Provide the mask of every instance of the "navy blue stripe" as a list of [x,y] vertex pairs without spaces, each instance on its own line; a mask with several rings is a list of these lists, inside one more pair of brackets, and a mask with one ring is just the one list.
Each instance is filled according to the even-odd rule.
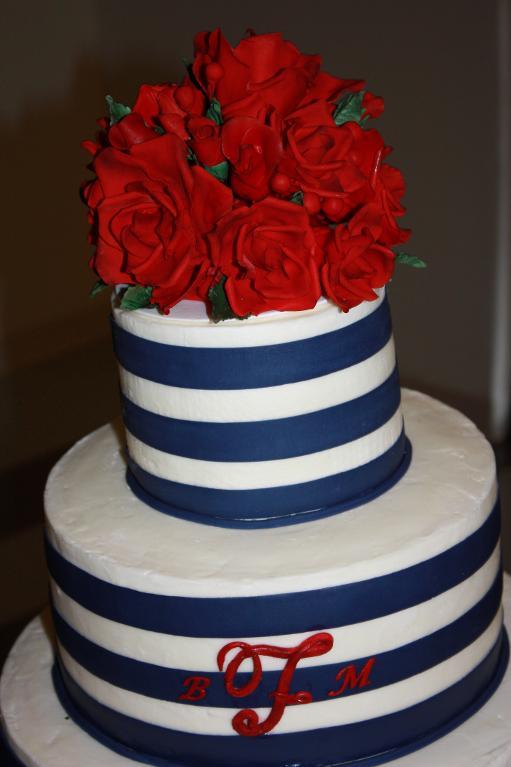
[[[360,622],[387,615],[425,601],[451,588],[469,577],[487,561],[498,541],[500,524],[499,507],[497,503],[493,511],[481,527],[466,539],[433,558],[394,573],[363,581],[310,591],[250,597],[193,598],[152,594],[121,587],[96,578],[68,562],[48,542],[47,557],[51,575],[63,591],[80,604],[95,613],[117,622],[159,632],[187,636],[233,638],[297,633],[321,630]],[[194,555],[201,556],[196,549]]]
[[423,702],[389,715],[351,724],[287,734],[249,738],[238,736],[208,736],[181,732],[146,723],[119,713],[101,704],[89,696],[75,683],[62,666],[54,668],[54,684],[61,703],[73,719],[93,737],[122,755],[156,767],[272,767],[276,765],[292,765],[296,767],[338,767],[356,762],[357,767],[369,767],[409,753],[444,735],[478,710],[495,690],[503,677],[509,657],[509,646],[504,631],[491,651],[476,668],[457,683]]
[[245,490],[227,490],[183,484],[152,475],[144,470],[128,457],[129,468],[127,478],[130,488],[142,501],[163,512],[192,521],[228,526],[248,526],[260,522],[260,526],[266,527],[283,524],[292,524],[331,515],[364,504],[391,488],[403,475],[409,466],[411,455],[411,447],[403,431],[398,439],[384,454],[360,467],[316,480],[291,485]]
[[175,419],[150,412],[138,406],[126,397],[122,397],[124,422],[128,430],[142,442],[164,452],[191,458],[212,461],[260,461],[289,458],[313,453],[348,443],[374,431],[388,422],[400,404],[400,392],[398,372],[396,367],[387,380],[372,391],[350,401],[314,412],[291,417],[249,422],[209,422]]
[[[224,674],[169,668],[135,660],[104,649],[80,635],[54,610],[54,623],[59,641],[76,661],[94,675],[118,687],[160,700],[176,701],[187,689],[183,682],[190,676],[206,676],[210,681],[206,696],[202,701],[188,702],[192,705],[249,708],[270,706],[271,694],[277,687],[280,671],[266,671],[256,692],[244,698],[234,698],[225,691]],[[450,624],[425,637],[377,656],[370,677],[370,688],[376,689],[416,675],[440,663],[462,650],[476,640],[488,627],[499,609],[502,592],[502,576],[500,571],[492,586],[484,597],[461,617]],[[324,665],[302,668],[298,667],[293,678],[293,690],[311,690],[316,701],[329,699],[329,692],[339,690],[339,683],[335,681],[337,672],[344,666],[354,664],[358,673],[369,659],[365,657]],[[250,673],[241,671],[236,678],[236,684],[241,687],[249,681]],[[364,687],[343,692],[343,696],[364,692]]]
[[251,389],[286,384],[311,379],[349,367],[371,357],[384,347],[391,335],[391,324],[388,303],[386,298],[379,307],[368,316],[343,328],[308,339],[272,345],[235,348],[201,348],[174,346],[144,339],[126,331],[112,321],[114,346],[117,358],[122,367],[133,374],[159,383],[178,387],[216,390]]

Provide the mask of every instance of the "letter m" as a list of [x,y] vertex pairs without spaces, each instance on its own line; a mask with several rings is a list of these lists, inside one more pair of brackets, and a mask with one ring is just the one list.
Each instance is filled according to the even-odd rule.
[[336,680],[341,683],[340,687],[327,693],[329,697],[336,697],[342,695],[348,688],[351,690],[368,686],[371,683],[369,677],[375,662],[375,657],[368,660],[358,675],[355,665],[351,664],[340,669],[336,676]]

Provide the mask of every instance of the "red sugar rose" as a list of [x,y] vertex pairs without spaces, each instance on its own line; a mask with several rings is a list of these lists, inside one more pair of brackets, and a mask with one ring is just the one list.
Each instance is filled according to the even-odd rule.
[[395,220],[403,215],[406,211],[400,201],[405,191],[405,183],[401,172],[396,168],[387,164],[383,164],[377,177],[375,187],[375,198],[383,213],[381,242],[390,246],[406,242],[410,238],[411,230],[400,228]]
[[326,72],[319,71],[302,102],[302,104],[323,100],[328,102],[334,105],[346,92],[357,92],[364,88],[365,82],[362,80],[338,78]]
[[204,95],[191,82],[189,78],[185,78],[181,85],[168,84],[156,85],[142,85],[140,89],[132,111],[140,115],[148,126],[162,128],[167,132],[174,133],[184,140],[188,137],[185,126],[185,117],[189,115],[201,115],[205,109],[205,102]]
[[305,210],[299,206],[270,198],[249,207],[240,207],[223,217],[210,237],[213,261],[221,273],[227,277],[225,288],[231,307],[238,316],[255,315],[270,309],[287,310],[300,310],[314,307],[321,294],[317,262],[318,250]]
[[390,279],[393,274],[395,255],[391,249],[377,242],[382,229],[382,216],[375,206],[366,206],[346,225],[339,225],[333,230],[320,229],[315,232],[325,254],[325,262],[321,271],[321,280],[325,292],[343,311],[347,311],[362,302],[376,299],[375,289],[384,286]]
[[111,148],[106,149],[97,156],[94,163],[97,179],[87,191],[87,200],[96,223],[97,247],[91,264],[103,281],[110,284],[134,283],[153,286],[152,300],[165,311],[190,293],[196,298],[198,285],[208,266],[206,244],[203,236],[232,205],[232,195],[229,189],[218,182],[202,168],[189,166],[186,160],[186,147],[176,136],[168,134],[153,141],[135,145],[127,153]]
[[373,170],[379,163],[384,146],[380,136],[376,131],[363,131],[356,123],[347,123],[341,126],[335,126],[332,118],[331,124],[302,126],[298,124],[288,131],[288,148],[286,169],[295,179],[297,185],[303,192],[311,192],[322,198],[336,197],[339,203],[336,209],[324,210],[332,221],[341,221],[361,202],[371,197],[370,184]]
[[194,41],[194,49],[195,53],[192,70],[197,81],[203,88],[209,99],[216,97],[223,106],[246,96],[246,88],[248,80],[248,68],[235,55],[230,45],[223,35],[220,29],[216,29],[211,32],[201,32],[196,35]]
[[320,57],[303,55],[292,43],[285,40],[277,33],[247,36],[233,49],[219,30],[210,31],[199,33],[195,39],[195,57],[192,67],[194,75],[210,98],[215,97],[223,107],[228,107],[228,115],[253,116],[263,111],[267,114],[275,109],[284,115],[292,111],[305,96],[309,87],[313,82],[320,68]]
[[129,149],[133,145],[153,140],[157,137],[155,130],[146,125],[141,115],[133,113],[127,115],[121,120],[109,128],[108,135],[108,142],[112,147],[123,150]]
[[[100,131],[95,140],[82,143],[93,156],[91,167],[98,177],[84,186],[83,195],[89,207],[90,240],[97,250],[90,263],[106,283],[149,286],[153,290],[139,292],[166,311],[183,297],[211,302],[214,318],[229,316],[222,288],[209,292],[220,279],[232,311],[240,316],[271,310],[299,310],[313,307],[322,291],[345,311],[362,301],[375,299],[375,289],[385,284],[392,275],[395,257],[390,247],[406,241],[411,233],[397,224],[405,212],[401,201],[406,187],[400,171],[385,162],[391,150],[367,121],[383,113],[383,100],[365,89],[365,81],[339,78],[321,70],[321,57],[305,54],[279,34],[249,34],[233,47],[217,29],[196,35],[194,60],[180,84],[142,85],[132,110],[108,97],[110,116],[99,121]],[[404,262],[420,264],[418,259],[400,258]]]
[[222,147],[225,157],[230,161],[232,168],[230,183],[235,194],[242,198],[252,201],[260,200],[269,193],[269,180],[275,168],[282,153],[282,146],[279,135],[269,126],[263,125],[254,118],[246,117],[238,117],[227,121],[222,130]]
[[199,162],[207,166],[214,166],[225,160],[222,150],[220,133],[221,131],[220,126],[210,119],[205,117],[191,117],[186,124],[191,138],[190,147],[195,154]]

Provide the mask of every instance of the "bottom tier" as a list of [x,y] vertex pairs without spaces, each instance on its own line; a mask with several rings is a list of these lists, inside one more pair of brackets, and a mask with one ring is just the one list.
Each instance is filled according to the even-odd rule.
[[90,734],[122,755],[160,767],[322,767],[344,764],[376,764],[423,745],[461,722],[493,692],[507,663],[508,648],[502,625],[498,501],[493,454],[486,440],[464,416],[425,396],[407,392],[402,399],[407,431],[413,446],[412,464],[403,478],[387,493],[357,508],[326,519],[270,530],[231,530],[206,526],[171,517],[144,506],[126,486],[122,446],[111,427],[105,427],[76,445],[53,470],[47,487],[48,557],[58,649],[54,680],[56,692],[68,714]]
[[[49,615],[35,619],[25,630],[16,643],[5,666],[0,684],[0,708],[5,744],[3,751],[0,734],[0,763],[8,767],[138,767],[140,763],[109,749],[85,733],[69,716],[60,704],[52,683],[52,669],[54,662],[54,647],[50,636]],[[406,752],[428,743],[426,748],[401,758],[398,750],[387,758],[396,758],[391,767],[488,767],[490,757],[492,767],[511,767],[511,671],[508,671],[494,696],[477,712],[478,705],[484,704],[484,697],[475,703],[469,713],[474,715],[453,732],[434,743],[429,742],[446,734],[446,730],[435,732],[424,742],[409,744]],[[511,577],[505,577],[504,601],[507,615],[511,617]],[[511,632],[511,618],[507,622],[507,629]],[[460,725],[460,721],[455,721],[451,726]]]

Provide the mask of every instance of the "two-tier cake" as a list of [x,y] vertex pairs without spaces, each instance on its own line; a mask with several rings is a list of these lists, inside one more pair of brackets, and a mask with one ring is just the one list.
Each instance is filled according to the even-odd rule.
[[[417,749],[455,728],[487,701],[503,676],[509,652],[502,619],[498,497],[493,454],[486,440],[464,416],[427,396],[400,389],[386,289],[396,261],[419,265],[419,259],[391,249],[409,235],[395,221],[401,214],[402,178],[385,160],[388,150],[366,120],[381,113],[382,103],[357,81],[341,80],[321,71],[318,57],[304,55],[278,35],[250,35],[233,49],[218,31],[197,36],[194,62],[181,85],[143,86],[132,110],[110,99],[110,117],[95,142],[89,142],[96,178],[86,186],[99,285],[116,285],[112,316],[114,346],[119,365],[124,427],[107,425],[78,442],[53,469],[46,488],[47,550],[56,651],[52,679],[39,693],[67,717],[45,743],[27,745],[16,722],[20,709],[11,704],[14,677],[23,668],[15,650],[6,668],[1,701],[6,741],[21,764],[50,767],[49,754],[66,754],[66,727],[84,731],[83,753],[99,741],[115,767],[139,762],[160,767],[323,767],[378,764]],[[43,648],[45,637],[33,635],[33,647]],[[39,704],[26,698],[26,715]]]

